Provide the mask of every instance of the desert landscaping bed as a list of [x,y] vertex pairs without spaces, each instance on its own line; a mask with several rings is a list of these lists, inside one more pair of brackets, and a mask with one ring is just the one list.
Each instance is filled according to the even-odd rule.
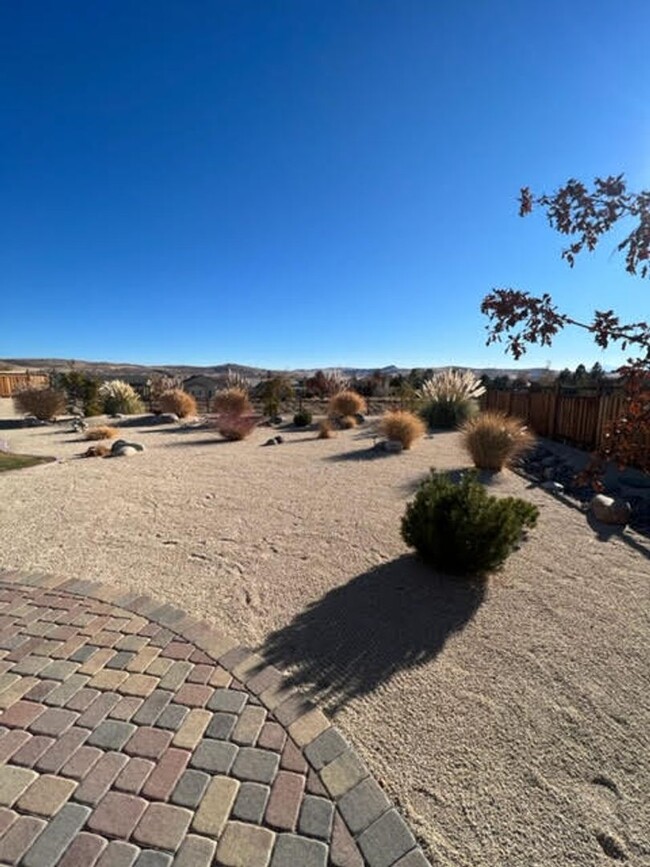
[[647,537],[633,531],[603,534],[589,524],[582,510],[508,470],[488,480],[494,493],[524,497],[540,507],[539,525],[485,588],[435,576],[410,554],[399,535],[405,504],[429,468],[455,469],[469,465],[456,434],[435,434],[398,456],[374,451],[369,425],[320,441],[312,430],[281,430],[282,445],[262,447],[271,433],[261,427],[245,442],[224,442],[212,431],[133,425],[130,419],[125,438],[144,444],[145,452],[127,458],[78,459],[88,444],[62,424],[2,431],[15,452],[58,457],[57,462],[0,475],[0,569],[40,571],[110,582],[160,598],[213,621],[290,673],[297,684],[314,692],[361,753],[427,847],[434,865],[595,865],[625,856],[632,865],[650,863],[650,738],[648,642],[650,548]]

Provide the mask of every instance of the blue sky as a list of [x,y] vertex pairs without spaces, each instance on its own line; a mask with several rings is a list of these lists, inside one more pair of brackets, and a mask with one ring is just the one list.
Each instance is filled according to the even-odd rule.
[[[500,347],[487,348],[479,301],[495,285],[550,292],[576,318],[611,306],[634,320],[649,313],[645,283],[626,275],[612,239],[571,271],[559,258],[563,240],[548,229],[542,214],[520,220],[516,200],[520,185],[551,191],[567,178],[624,173],[636,188],[650,186],[650,54],[647,50],[648,2],[458,0],[448,5],[430,0],[173,0],[33,2],[0,5],[0,357],[31,356],[209,364],[231,361],[278,368],[330,365],[438,365],[513,366]],[[533,349],[519,366],[617,364],[622,356],[602,353],[585,336],[565,334],[552,349]]]

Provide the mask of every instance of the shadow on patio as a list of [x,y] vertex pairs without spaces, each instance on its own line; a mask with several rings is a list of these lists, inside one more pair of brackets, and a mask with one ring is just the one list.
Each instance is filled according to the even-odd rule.
[[439,575],[429,569],[414,556],[404,555],[396,560],[376,567],[329,592],[300,613],[285,627],[271,634],[259,651],[268,662],[287,672],[289,684],[303,689],[333,712],[352,698],[374,691],[399,671],[419,666],[435,658],[443,649],[448,638],[466,627],[484,600],[485,585]]

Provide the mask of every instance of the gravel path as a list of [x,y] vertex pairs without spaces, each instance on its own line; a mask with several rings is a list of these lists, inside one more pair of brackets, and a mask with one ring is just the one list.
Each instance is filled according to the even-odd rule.
[[635,865],[650,864],[650,740],[648,637],[650,560],[647,539],[629,531],[603,538],[581,513],[507,471],[491,483],[495,493],[525,496],[542,509],[539,525],[482,594],[429,573],[406,551],[398,530],[405,503],[429,467],[454,468],[468,465],[455,434],[436,434],[400,456],[372,457],[368,431],[349,431],[322,442],[311,432],[286,432],[283,446],[261,447],[269,432],[261,429],[243,443],[223,443],[204,431],[130,427],[127,436],[146,444],[146,453],[129,459],[76,459],[86,445],[62,426],[0,431],[16,451],[57,456],[60,462],[0,475],[0,567],[98,580],[155,596],[205,618],[251,645],[315,694],[368,763],[427,847],[434,865],[606,865],[617,851]]

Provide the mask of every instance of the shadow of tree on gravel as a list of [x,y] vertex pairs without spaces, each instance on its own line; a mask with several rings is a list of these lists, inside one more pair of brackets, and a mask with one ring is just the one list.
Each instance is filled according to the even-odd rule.
[[472,619],[485,598],[485,584],[444,576],[434,572],[414,556],[404,555],[396,560],[376,567],[329,592],[297,615],[287,626],[269,635],[259,652],[268,662],[289,673],[287,679],[291,685],[302,689],[334,712],[352,698],[373,692],[400,671],[417,667],[434,659],[443,649],[448,638],[463,629]]

